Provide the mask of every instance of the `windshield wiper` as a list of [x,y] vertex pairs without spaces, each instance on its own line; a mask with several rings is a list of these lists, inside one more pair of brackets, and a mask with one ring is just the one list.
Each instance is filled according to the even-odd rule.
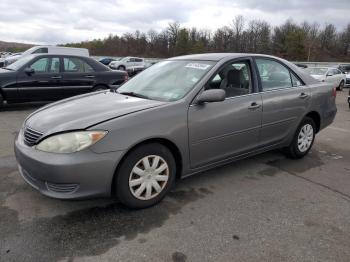
[[124,95],[136,97],[146,99],[150,99],[149,97],[144,95],[133,92],[121,92],[115,91],[118,93]]
[[7,67],[3,67],[1,68],[7,70],[11,71],[15,71],[15,70]]

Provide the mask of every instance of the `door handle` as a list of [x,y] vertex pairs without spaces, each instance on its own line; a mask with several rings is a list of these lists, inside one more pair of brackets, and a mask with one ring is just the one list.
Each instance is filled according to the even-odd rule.
[[95,78],[95,76],[93,75],[88,75],[84,77],[88,78]]
[[251,104],[248,108],[248,109],[253,110],[258,109],[256,108],[260,108],[261,105],[255,102],[251,103]]
[[61,79],[63,77],[59,76],[54,76],[50,78],[54,79]]
[[305,93],[301,93],[299,96],[299,98],[304,99],[308,97],[309,95]]

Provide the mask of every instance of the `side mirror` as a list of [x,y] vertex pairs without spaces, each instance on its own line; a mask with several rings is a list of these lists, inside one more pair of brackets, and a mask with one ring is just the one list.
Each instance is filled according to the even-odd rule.
[[202,104],[208,102],[219,102],[224,101],[226,97],[226,93],[224,90],[220,89],[211,89],[203,92],[198,96],[197,101],[198,104]]
[[31,75],[35,73],[35,70],[32,68],[28,68],[30,67],[26,68],[25,67],[24,71],[27,75]]

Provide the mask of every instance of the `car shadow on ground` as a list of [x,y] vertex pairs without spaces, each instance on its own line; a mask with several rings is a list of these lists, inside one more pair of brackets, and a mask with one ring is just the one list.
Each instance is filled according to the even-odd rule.
[[[22,182],[18,185],[18,174],[13,156],[0,161],[3,165],[0,169],[0,175],[3,182],[0,186],[0,216],[2,220],[0,227],[0,255],[9,261],[23,259],[32,259],[36,261],[57,261],[67,258],[73,258],[79,256],[92,256],[101,255],[124,240],[134,240],[141,234],[146,234],[156,228],[162,227],[170,217],[181,212],[186,205],[214,194],[215,183],[233,176],[239,179],[244,179],[249,182],[252,178],[241,174],[241,168],[247,168],[258,161],[255,157],[239,161],[189,177],[178,182],[174,188],[162,202],[150,208],[139,210],[131,210],[114,201],[105,199],[97,200],[64,201],[48,199],[37,192]],[[40,209],[42,205],[47,205],[48,209],[52,211],[57,208],[68,206],[74,206],[75,210],[50,217],[37,217],[30,221],[22,221],[19,217],[20,208],[13,208],[4,202],[12,197],[23,193],[23,197],[17,197],[17,201],[21,201],[26,196],[35,202],[34,206]],[[278,150],[258,156],[260,163],[269,165],[253,175],[255,180],[276,175],[277,164],[286,165],[293,165],[292,160],[287,160]],[[141,238],[137,241],[147,242],[146,238]],[[23,250],[30,250],[30,254],[23,253]],[[84,208],[77,210],[80,206],[89,206]]]

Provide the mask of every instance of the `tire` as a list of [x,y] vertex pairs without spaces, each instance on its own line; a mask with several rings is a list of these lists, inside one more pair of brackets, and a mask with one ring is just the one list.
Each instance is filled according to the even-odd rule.
[[345,85],[344,80],[342,80],[337,88],[339,91],[342,91],[344,87],[344,83]]
[[3,97],[1,93],[0,94],[0,110],[3,106]]
[[127,71],[126,70],[125,66],[120,66],[116,69],[123,71]]
[[[142,145],[129,152],[119,167],[114,180],[114,187],[117,197],[122,204],[128,207],[137,209],[149,207],[156,204],[162,200],[170,189],[174,182],[176,175],[176,166],[174,157],[168,148],[158,143],[151,143]],[[146,174],[144,170],[148,170]],[[156,182],[158,186],[155,185]]]
[[[311,149],[314,142],[315,137],[316,127],[315,123],[312,118],[306,117],[305,117],[298,127],[295,134],[292,142],[286,151],[288,156],[291,158],[296,159],[303,158],[310,150]],[[312,130],[310,131],[307,130]]]
[[102,85],[98,85],[94,87],[93,86],[92,92],[100,91],[108,89],[104,86]]

